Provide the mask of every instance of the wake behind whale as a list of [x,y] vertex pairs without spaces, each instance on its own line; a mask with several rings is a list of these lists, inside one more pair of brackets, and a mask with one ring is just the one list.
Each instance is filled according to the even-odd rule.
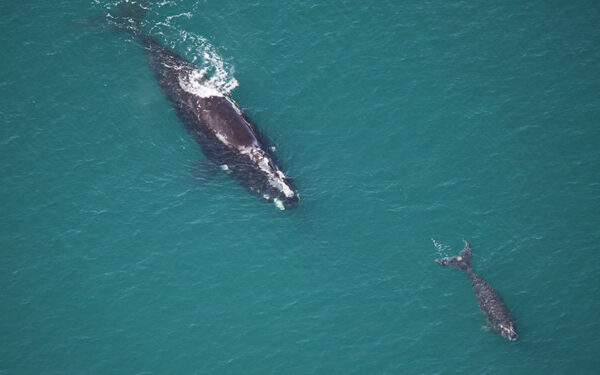
[[163,93],[175,110],[177,115],[200,146],[207,158],[229,174],[250,192],[274,204],[282,210],[296,205],[298,201],[298,194],[290,178],[284,174],[278,165],[268,141],[259,131],[256,126],[227,94],[237,85],[237,81],[223,79],[221,61],[214,58],[214,54],[205,49],[203,59],[217,63],[200,68],[170,49],[162,45],[155,39],[141,30],[141,22],[149,8],[140,2],[126,2],[107,14],[110,23],[134,36],[145,49],[149,65]]

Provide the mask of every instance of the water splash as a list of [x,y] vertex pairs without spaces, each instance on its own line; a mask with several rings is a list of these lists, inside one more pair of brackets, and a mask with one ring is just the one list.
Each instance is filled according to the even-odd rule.
[[[188,20],[194,17],[194,9],[184,12],[174,11],[168,16],[163,15],[170,12],[169,7],[177,6],[177,2],[169,1],[149,5],[146,16],[141,22],[139,26],[142,31],[156,38],[165,46],[177,52],[186,51],[182,54],[198,67],[198,74],[202,74],[202,84],[209,90],[214,90],[224,95],[230,94],[239,84],[234,75],[235,69],[218,53],[216,48],[204,37],[193,32],[187,31],[179,22],[183,20]],[[95,4],[101,6],[107,13],[125,3],[130,3],[132,0],[116,0],[101,4],[99,0],[92,0]]]
[[448,245],[442,244],[436,241],[435,239],[431,238],[432,241],[438,255],[438,256],[442,257],[446,257],[448,254],[448,250],[452,248]]
[[[154,14],[156,19],[163,17],[165,20],[147,24],[151,35],[161,35],[166,45],[176,51],[180,51],[185,50],[184,55],[193,63],[198,67],[198,72],[202,74],[202,84],[209,89],[213,89],[225,95],[228,94],[239,85],[234,76],[234,67],[226,62],[224,58],[218,53],[216,48],[204,37],[193,32],[186,30],[182,26],[177,23],[182,19],[193,19],[193,12],[189,11],[185,12],[179,12],[165,17],[159,15],[155,10]],[[177,5],[172,2],[166,1],[157,5],[157,9],[166,6]]]
[[240,84],[238,82],[233,75],[234,71],[233,66],[225,62],[222,56],[218,54],[214,46],[207,41],[204,37],[195,34],[184,30],[179,30],[179,34],[181,38],[181,43],[186,42],[188,55],[192,55],[191,61],[198,66],[204,78],[203,84],[224,94],[228,94]]
[[[181,74],[179,77],[179,83],[180,87],[184,90],[200,97],[223,96],[223,92],[216,88],[213,83],[205,80],[206,74],[206,69],[198,69],[190,72],[189,76],[183,77]],[[224,140],[221,140],[225,143],[228,143]]]

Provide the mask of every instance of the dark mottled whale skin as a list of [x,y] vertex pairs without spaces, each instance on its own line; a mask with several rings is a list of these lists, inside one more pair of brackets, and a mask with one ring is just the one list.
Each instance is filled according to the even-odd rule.
[[467,242],[465,247],[457,257],[438,259],[433,260],[442,265],[450,267],[458,268],[467,272],[472,282],[472,286],[479,306],[486,316],[487,322],[491,329],[508,339],[512,341],[516,340],[518,336],[514,327],[515,322],[512,316],[506,307],[501,297],[486,281],[476,274],[470,266],[470,262],[472,255],[470,244]]
[[117,26],[135,36],[146,49],[149,65],[164,94],[174,108],[177,115],[200,146],[207,158],[225,170],[250,192],[274,203],[280,209],[292,207],[298,203],[298,194],[291,180],[279,169],[267,140],[233,100],[206,84],[204,74],[197,67],[174,52],[166,48],[151,37],[140,32],[138,27],[139,19],[145,12],[139,8],[129,8],[126,16],[120,15],[109,17]]

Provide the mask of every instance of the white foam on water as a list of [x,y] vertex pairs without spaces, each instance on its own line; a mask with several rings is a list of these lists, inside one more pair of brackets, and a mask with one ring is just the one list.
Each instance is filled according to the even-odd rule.
[[[224,94],[205,80],[205,70],[195,70],[189,73],[185,72],[181,72],[179,76],[179,84],[182,89],[197,96],[203,97],[204,98],[214,96],[223,96]],[[223,142],[227,143],[226,141],[222,139]]]
[[169,16],[165,19],[167,19],[167,23],[170,24],[170,21],[175,18],[182,17],[184,17],[188,19],[192,18],[192,13],[188,12],[183,13],[178,14],[170,16]]
[[230,94],[239,84],[233,75],[235,69],[231,65],[226,63],[222,56],[218,54],[214,46],[203,37],[181,29],[179,32],[182,42],[186,42],[188,54],[191,55],[191,61],[199,67],[198,72],[202,74],[202,84],[208,88],[216,91],[222,94],[221,96]]
[[[234,67],[230,64],[218,53],[216,48],[205,38],[192,32],[184,30],[183,21],[192,19],[197,12],[197,5],[182,12],[178,2],[170,0],[163,0],[162,2],[150,3],[144,18],[139,26],[142,32],[156,38],[160,43],[176,52],[183,53],[183,57],[195,64],[199,68],[186,87],[198,91],[204,95],[220,93],[220,96],[228,95],[239,85],[234,76]],[[117,8],[121,5],[134,2],[130,0],[112,0],[105,2],[98,0],[92,0],[96,5],[102,7],[107,13]],[[201,76],[202,80],[193,80]]]
[[442,244],[436,241],[435,239],[431,238],[432,241],[436,250],[438,256],[443,257],[447,256],[447,251],[450,247],[450,246]]

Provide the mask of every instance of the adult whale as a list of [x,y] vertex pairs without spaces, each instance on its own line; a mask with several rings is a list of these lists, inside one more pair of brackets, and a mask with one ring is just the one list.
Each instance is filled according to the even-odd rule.
[[515,330],[514,325],[515,321],[506,307],[501,297],[488,283],[475,273],[470,266],[470,262],[472,255],[470,244],[466,241],[466,246],[457,257],[438,259],[434,259],[435,262],[445,266],[457,268],[466,271],[471,279],[474,292],[479,306],[484,313],[487,319],[488,326],[493,330],[511,341],[515,341],[518,336]]
[[142,44],[146,51],[149,65],[162,91],[174,108],[177,115],[197,142],[208,159],[226,171],[250,192],[274,204],[281,209],[293,207],[298,203],[298,194],[290,178],[283,173],[277,163],[267,140],[233,100],[215,88],[210,86],[203,71],[173,51],[166,48],[153,38],[141,31],[139,25],[147,8],[139,2],[128,2],[107,17],[117,27],[130,33]]

